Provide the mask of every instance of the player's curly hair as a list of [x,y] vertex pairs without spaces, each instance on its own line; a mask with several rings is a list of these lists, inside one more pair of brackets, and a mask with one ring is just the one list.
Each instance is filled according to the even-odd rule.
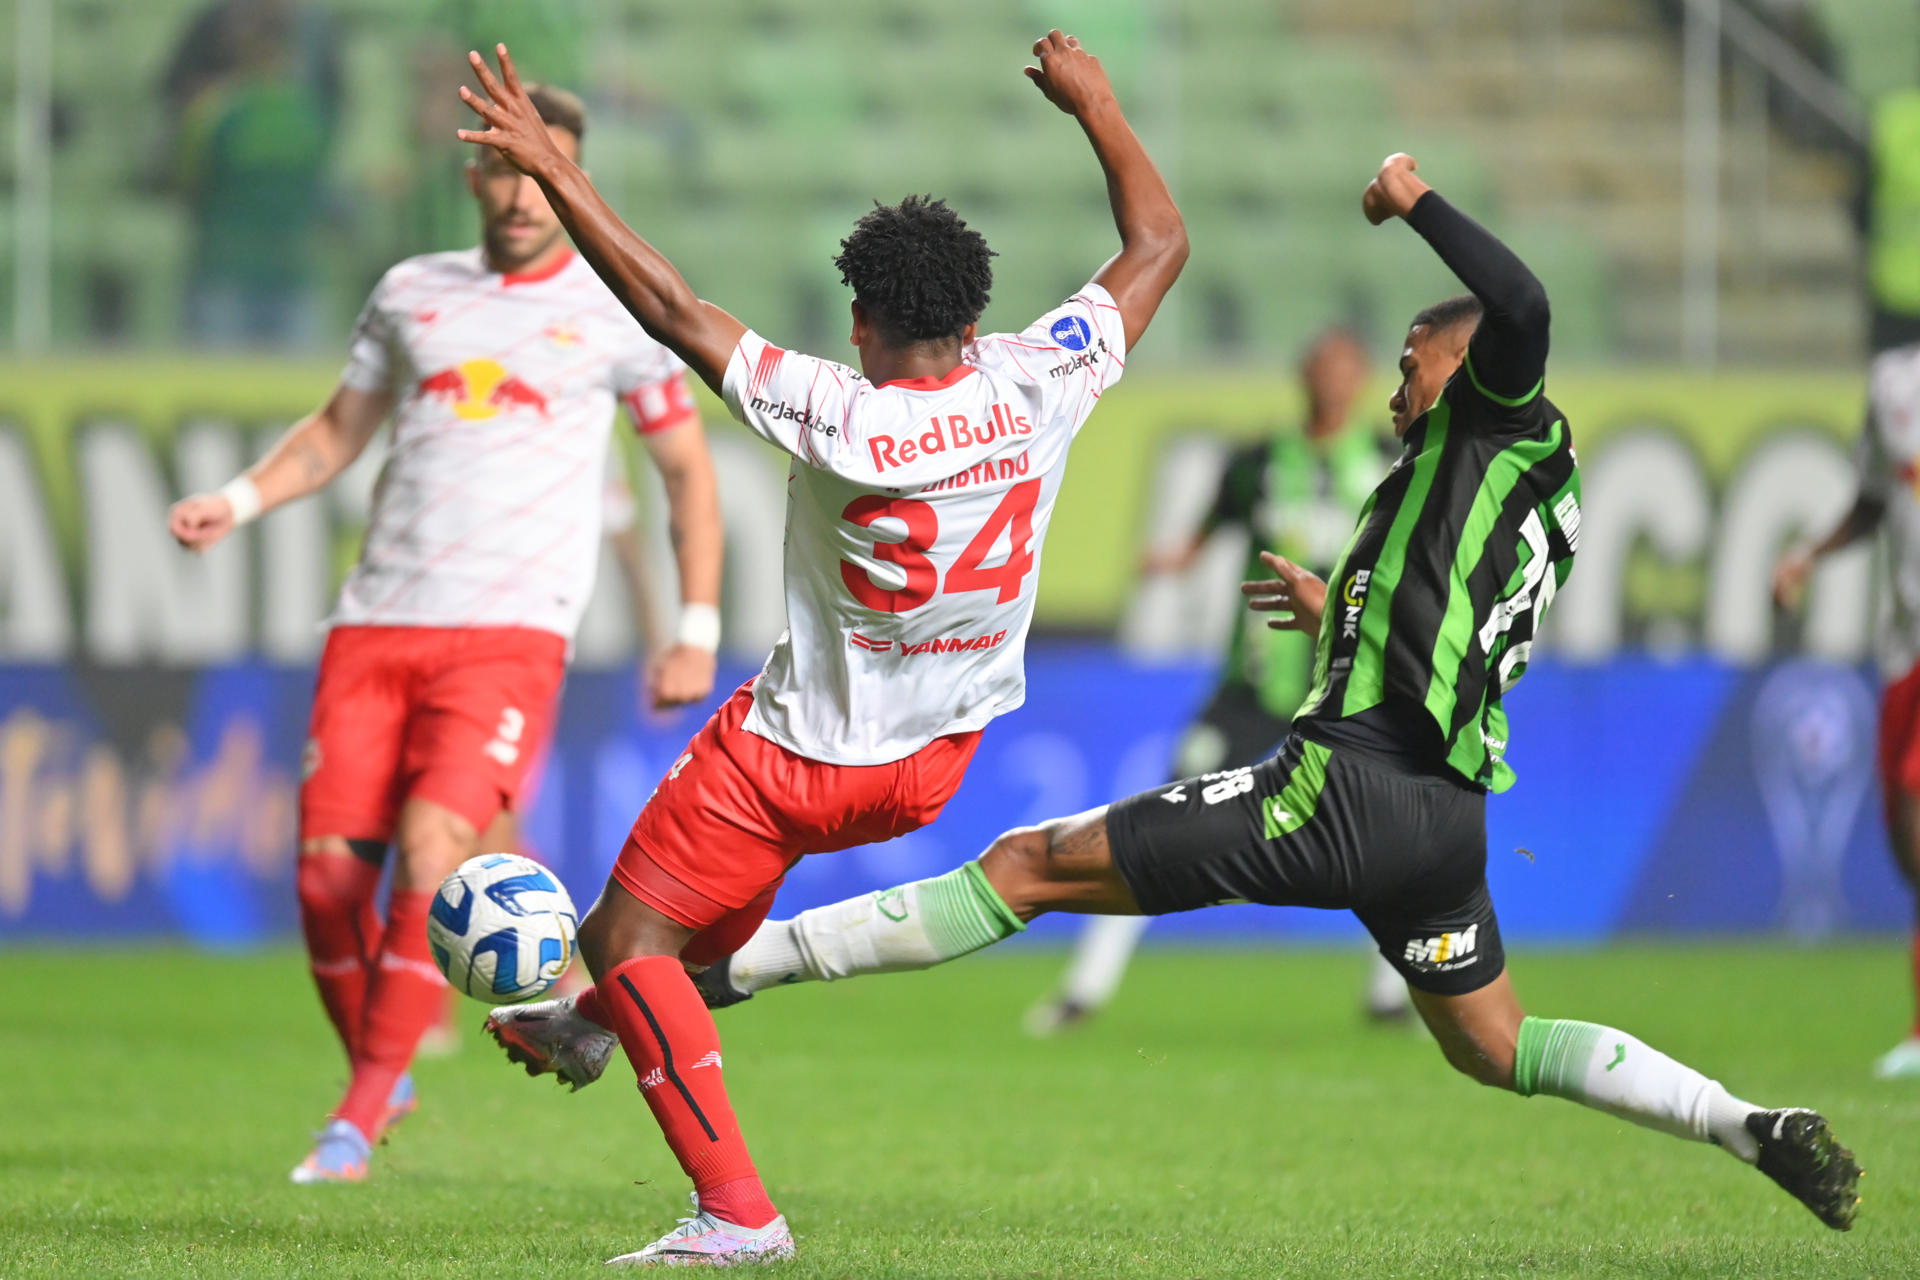
[[859,219],[834,260],[855,299],[890,341],[904,345],[959,337],[983,312],[991,295],[993,250],[942,199],[911,194],[896,205],[879,205]]

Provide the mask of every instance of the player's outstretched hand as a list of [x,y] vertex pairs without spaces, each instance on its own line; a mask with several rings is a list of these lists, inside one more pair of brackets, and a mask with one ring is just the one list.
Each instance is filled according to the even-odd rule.
[[1056,29],[1036,41],[1032,51],[1041,65],[1024,67],[1025,73],[1048,99],[1063,112],[1079,117],[1114,99],[1110,82],[1097,57],[1084,50],[1077,37],[1069,36]]
[[1391,218],[1406,216],[1420,197],[1431,188],[1414,174],[1418,163],[1407,153],[1395,153],[1387,158],[1363,194],[1363,212],[1370,223],[1376,226]]
[[230,500],[221,494],[197,494],[177,502],[169,512],[169,530],[181,546],[196,552],[204,552],[224,538],[234,528],[234,512]]
[[647,681],[650,701],[654,710],[665,710],[703,701],[712,693],[716,674],[716,657],[712,652],[693,645],[677,644],[656,655],[648,664]]
[[1815,560],[1807,548],[1797,547],[1784,554],[1775,565],[1771,581],[1772,597],[1777,607],[1783,610],[1791,610],[1797,607],[1803,596]]
[[1325,606],[1326,583],[1314,574],[1273,553],[1263,551],[1260,558],[1275,575],[1273,579],[1244,582],[1241,588],[1250,609],[1256,612],[1273,612],[1287,616],[1268,620],[1268,627],[1277,630],[1297,630],[1309,635],[1318,635]]
[[487,97],[482,97],[462,84],[459,93],[463,101],[490,127],[483,130],[458,130],[459,140],[493,147],[522,172],[536,176],[564,160],[539,113],[521,85],[505,43],[494,46],[500,65],[500,78],[496,78],[479,51],[470,51],[468,58]]

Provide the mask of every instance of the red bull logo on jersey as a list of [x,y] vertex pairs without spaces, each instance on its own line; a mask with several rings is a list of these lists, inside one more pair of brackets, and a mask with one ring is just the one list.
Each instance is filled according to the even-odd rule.
[[459,418],[469,420],[488,420],[505,411],[530,410],[543,417],[548,413],[547,397],[492,359],[469,361],[423,378],[418,387],[419,394],[444,400]]
[[990,421],[975,425],[964,414],[934,415],[927,419],[928,429],[916,436],[910,433],[900,438],[884,434],[869,436],[868,443],[875,469],[881,472],[911,463],[923,457],[944,453],[949,449],[991,444],[1000,439],[1029,435],[1033,429],[1029,417],[1016,413],[1010,405],[995,402],[990,409]]

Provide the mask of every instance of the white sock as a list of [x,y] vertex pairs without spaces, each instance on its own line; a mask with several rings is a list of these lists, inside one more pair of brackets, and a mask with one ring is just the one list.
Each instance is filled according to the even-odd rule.
[[976,861],[943,875],[807,911],[787,921],[767,921],[732,959],[728,978],[735,988],[748,992],[804,981],[831,981],[856,975],[921,969],[964,955],[1024,930],[1025,926],[991,887]]
[[1586,1022],[1528,1018],[1521,1023],[1515,1063],[1515,1090],[1525,1096],[1538,1092],[1566,1098],[1633,1122],[1677,1136],[1720,1145],[1750,1165],[1758,1159],[1757,1143],[1745,1126],[1746,1116],[1760,1109],[1731,1095],[1717,1082],[1616,1029]]
[[1096,916],[1089,919],[1082,928],[1061,987],[1062,998],[1088,1010],[1096,1010],[1105,1006],[1119,987],[1132,957],[1152,918],[1144,916]]

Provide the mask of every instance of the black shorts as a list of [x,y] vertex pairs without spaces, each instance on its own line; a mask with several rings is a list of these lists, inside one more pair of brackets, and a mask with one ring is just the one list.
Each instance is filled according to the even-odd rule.
[[1254,688],[1236,680],[1221,684],[1196,719],[1180,737],[1170,775],[1175,778],[1252,765],[1273,754],[1291,733],[1291,719],[1272,715],[1261,703]]
[[1461,995],[1491,983],[1504,970],[1504,955],[1485,875],[1485,794],[1447,780],[1394,771],[1362,755],[1330,748],[1293,735],[1277,755],[1257,765],[1199,776],[1120,800],[1107,810],[1108,840],[1115,866],[1146,915],[1157,915],[1234,902],[1351,910],[1369,930],[1385,958],[1418,990]]

